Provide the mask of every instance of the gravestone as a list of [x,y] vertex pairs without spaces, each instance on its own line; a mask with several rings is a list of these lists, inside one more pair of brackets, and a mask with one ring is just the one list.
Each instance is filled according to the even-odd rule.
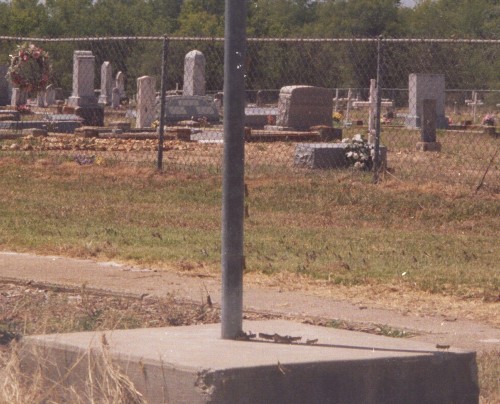
[[296,130],[308,130],[312,126],[322,125],[331,126],[332,122],[333,98],[333,91],[329,89],[309,86],[289,86],[281,88],[278,103],[278,111],[276,123],[279,126],[289,128]]
[[45,92],[43,91],[39,91],[37,94],[36,102],[36,106],[39,107],[45,107]]
[[119,92],[120,98],[122,98],[126,97],[125,88],[125,76],[123,72],[119,71],[116,76],[115,81],[115,87],[118,88]]
[[22,89],[16,87],[12,89],[11,98],[11,106],[17,106],[27,104],[28,94],[25,90],[20,90]]
[[94,78],[95,58],[91,51],[86,51],[76,50],[73,56],[73,83],[72,94],[68,99],[67,105],[75,108],[74,113],[83,119],[83,125],[90,126],[104,126],[104,109],[97,104],[97,100],[94,89]]
[[[298,167],[313,169],[327,169],[346,168],[350,166],[346,156],[346,149],[349,145],[345,143],[303,143],[296,145],[294,160],[294,165]],[[382,167],[387,165],[387,148],[384,146],[380,146],[379,153],[380,159]]]
[[409,74],[409,113],[406,119],[406,126],[410,128],[420,128],[422,124],[423,104],[423,100],[428,99],[432,99],[436,100],[436,111],[437,119],[436,124],[438,129],[447,128],[448,124],[445,114],[445,76],[442,74],[414,74]]
[[206,62],[204,54],[196,49],[186,54],[185,58],[184,67],[183,95],[188,96],[205,96],[205,87],[206,83],[205,78],[205,68]]
[[94,79],[95,57],[91,51],[84,51],[79,50],[74,51],[73,60],[73,81],[72,94],[68,99],[68,105],[77,107],[91,105],[96,105],[97,101],[94,92]]
[[114,87],[112,91],[111,100],[111,107],[116,109],[117,108],[120,106],[121,95],[120,94],[120,90],[118,87]]
[[213,98],[209,96],[188,96],[183,95],[179,96],[167,96],[166,99],[165,118],[167,122],[176,122],[186,120],[197,120],[202,119],[212,123],[219,122],[219,113],[215,102]]
[[151,125],[155,119],[155,107],[156,101],[155,84],[155,78],[150,76],[142,76],[137,79],[137,103],[136,126],[138,128],[152,127]]
[[56,100],[56,90],[53,84],[49,84],[46,88],[45,93],[45,106],[47,106],[47,107],[55,104]]
[[422,114],[421,123],[421,141],[417,143],[416,148],[421,151],[441,151],[441,144],[436,141],[437,114],[436,113],[436,99],[424,99],[423,102]]
[[105,61],[101,67],[101,80],[100,97],[99,95],[98,103],[102,105],[109,105],[111,102],[111,94],[113,86],[112,79],[112,67],[110,61]]
[[8,79],[6,77],[7,71],[8,73],[9,66],[5,65],[0,65],[0,106],[4,106],[10,104],[11,100],[11,86]]

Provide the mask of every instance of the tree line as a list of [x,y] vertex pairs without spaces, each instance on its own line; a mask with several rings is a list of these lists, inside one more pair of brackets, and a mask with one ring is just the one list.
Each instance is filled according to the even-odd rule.
[[[372,37],[382,35],[386,37],[458,38],[500,39],[500,4],[498,0],[419,0],[414,8],[403,7],[400,0],[248,0],[248,35],[255,37],[315,37],[319,38]],[[181,36],[223,36],[224,24],[224,0],[12,0],[0,2],[0,36],[31,36],[57,38],[61,37],[98,36],[135,36],[158,35]]]

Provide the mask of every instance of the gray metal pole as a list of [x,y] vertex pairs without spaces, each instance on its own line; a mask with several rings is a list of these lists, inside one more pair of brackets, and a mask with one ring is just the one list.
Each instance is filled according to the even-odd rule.
[[166,37],[164,37],[163,42],[162,58],[161,77],[160,104],[159,129],[158,154],[158,159],[157,166],[158,170],[162,170],[163,166],[163,150],[164,136],[165,114],[166,81],[168,45],[168,41]]
[[222,214],[222,295],[221,337],[225,339],[235,339],[242,333],[243,279],[244,202],[244,144],[245,92],[244,73],[246,49],[246,0],[225,0],[224,81],[223,97],[224,111],[223,201]]

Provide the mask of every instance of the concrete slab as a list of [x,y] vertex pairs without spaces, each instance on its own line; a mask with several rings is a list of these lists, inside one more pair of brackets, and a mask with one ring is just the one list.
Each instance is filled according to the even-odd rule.
[[[272,321],[244,322],[244,330],[248,332],[297,337],[302,337],[298,343],[282,344],[266,341],[232,341],[220,339],[220,324],[150,329],[118,330],[105,333],[108,350],[115,364],[120,366],[149,403],[368,403],[477,403],[479,394],[475,353],[454,349],[444,350],[431,345],[404,339],[397,339],[278,320]],[[79,333],[28,337],[24,339],[24,353],[36,351],[38,358],[50,358],[43,368],[57,381],[57,376],[64,375],[64,383],[78,389],[84,385],[89,372],[88,352],[95,362],[102,348],[103,332]],[[30,355],[24,355],[24,364],[28,367]]]

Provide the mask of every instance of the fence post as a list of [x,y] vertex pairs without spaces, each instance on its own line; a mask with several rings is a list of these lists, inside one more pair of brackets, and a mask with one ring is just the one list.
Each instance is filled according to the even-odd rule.
[[158,158],[157,167],[160,172],[163,168],[163,149],[164,137],[165,115],[166,90],[167,72],[167,67],[168,41],[167,37],[163,37],[162,60],[161,74],[160,97],[160,105],[159,128],[158,153]]
[[380,167],[380,148],[381,118],[381,101],[382,97],[381,90],[381,81],[382,77],[381,66],[382,60],[381,56],[382,48],[382,36],[379,36],[377,42],[377,57],[376,92],[376,102],[375,125],[375,142],[374,146],[373,183],[378,183],[379,179]]
[[223,339],[236,339],[242,332],[243,278],[244,257],[243,253],[244,207],[244,141],[245,93],[244,72],[246,52],[246,3],[239,0],[225,0],[224,80],[223,99],[224,109],[224,136],[222,218],[222,294],[221,335]]

